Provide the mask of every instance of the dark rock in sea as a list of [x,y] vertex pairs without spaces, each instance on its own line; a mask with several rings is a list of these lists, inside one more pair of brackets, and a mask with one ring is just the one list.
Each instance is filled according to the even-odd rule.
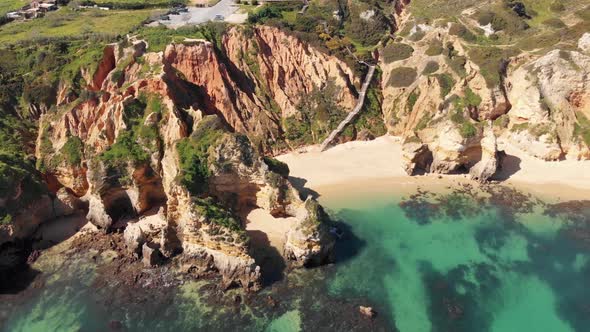
[[111,320],[108,325],[110,331],[119,331],[123,330],[123,325],[121,321],[115,320]]
[[163,260],[163,257],[159,249],[154,244],[150,243],[144,243],[142,249],[142,257],[143,255],[142,261],[145,267],[151,267],[156,266],[161,264]]
[[269,295],[268,297],[267,295],[267,302],[269,306],[273,307],[273,308],[277,306],[278,303],[277,302],[273,297]]
[[33,250],[29,256],[28,256],[27,260],[27,264],[31,264],[35,262],[39,257],[41,253],[41,251],[37,250]]

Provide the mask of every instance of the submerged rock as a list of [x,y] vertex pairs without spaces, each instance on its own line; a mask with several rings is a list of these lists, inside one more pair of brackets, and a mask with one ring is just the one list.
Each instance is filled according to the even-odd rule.
[[142,247],[142,261],[145,267],[153,267],[159,265],[163,263],[163,257],[159,249],[155,244],[151,243],[144,243]]
[[359,312],[364,316],[368,318],[374,318],[377,314],[372,307],[359,306]]
[[125,229],[123,236],[126,246],[128,253],[133,256],[138,257],[142,252],[142,247],[146,241],[145,235],[140,226],[136,223],[129,223]]

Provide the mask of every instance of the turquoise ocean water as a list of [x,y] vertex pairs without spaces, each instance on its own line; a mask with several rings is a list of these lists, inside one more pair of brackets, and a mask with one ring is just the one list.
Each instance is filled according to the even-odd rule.
[[[411,332],[432,331],[548,332],[590,331],[590,205],[585,203],[550,205],[519,195],[498,194],[482,198],[466,192],[438,195],[418,192],[410,198],[380,195],[327,200],[326,207],[345,234],[338,243],[337,263],[330,266],[303,271],[295,271],[270,285],[257,295],[247,296],[235,290],[220,296],[206,281],[190,281],[162,290],[144,289],[140,301],[131,296],[126,302],[116,281],[96,289],[95,279],[98,272],[88,257],[55,262],[60,267],[46,274],[44,284],[18,303],[0,305],[6,319],[2,322],[4,331],[106,331],[110,329],[130,331],[268,331],[374,330]],[[371,305],[379,314],[373,322],[358,315],[358,305]],[[237,294],[241,300],[235,305]]]

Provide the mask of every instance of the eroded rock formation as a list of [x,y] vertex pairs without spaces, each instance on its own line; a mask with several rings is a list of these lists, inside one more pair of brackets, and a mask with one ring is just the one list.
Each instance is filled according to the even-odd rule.
[[[407,38],[385,47],[382,61],[384,96],[383,107],[388,131],[392,134],[402,136],[405,165],[408,174],[415,174],[419,171],[439,173],[470,173],[473,178],[483,182],[492,178],[500,164],[498,146],[513,145],[531,155],[545,160],[576,159],[590,159],[588,144],[582,133],[588,126],[589,89],[588,84],[588,55],[584,54],[585,36],[580,41],[580,51],[555,50],[541,56],[527,54],[504,58],[497,77],[490,78],[489,69],[482,69],[473,61],[464,41],[450,32],[452,24],[433,26],[421,26],[422,38],[417,41]],[[404,56],[399,49],[412,50]]]
[[[131,46],[107,45],[95,72],[82,71],[88,84],[85,96],[74,101],[66,86],[60,88],[60,112],[41,116],[36,156],[51,184],[50,191],[60,191],[59,199],[68,207],[76,200],[84,202],[88,220],[104,232],[124,227],[124,238],[129,255],[143,259],[147,267],[180,257],[185,265],[217,270],[223,277],[223,287],[238,285],[254,290],[259,288],[262,272],[250,254],[250,244],[244,229],[244,217],[250,209],[261,208],[277,218],[292,217],[299,221],[295,229],[286,236],[288,245],[284,255],[298,265],[322,264],[330,259],[333,242],[317,203],[310,198],[304,203],[287,179],[288,172],[277,171],[277,161],[263,159],[259,151],[269,149],[269,143],[279,138],[281,117],[291,115],[304,94],[333,81],[338,91],[338,103],[345,107],[354,104],[356,98],[352,72],[346,65],[273,28],[254,28],[252,39],[243,28],[232,28],[223,38],[223,53],[207,40],[192,40],[167,46],[164,52],[150,53],[145,42],[131,39]],[[58,216],[54,214],[39,216],[36,223],[21,223],[31,228],[18,233],[23,239],[42,221]],[[46,211],[53,202],[49,197],[36,203],[45,205],[38,211]],[[63,207],[60,213],[67,213],[72,209]]]

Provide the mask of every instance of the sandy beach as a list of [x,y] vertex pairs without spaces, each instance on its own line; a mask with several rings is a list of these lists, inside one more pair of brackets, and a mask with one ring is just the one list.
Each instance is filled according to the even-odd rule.
[[[344,191],[352,191],[359,194],[370,193],[381,193],[411,191],[418,186],[427,185],[429,189],[444,188],[463,183],[476,183],[468,179],[466,175],[443,175],[434,174],[410,177],[402,169],[402,152],[400,139],[390,136],[384,136],[371,141],[355,141],[339,145],[320,153],[317,147],[309,147],[304,150],[282,155],[276,158],[289,165],[294,182],[298,185],[312,190],[323,196],[338,195]],[[513,147],[500,145],[508,155],[504,162],[503,169],[498,175],[499,182],[529,192],[542,198],[554,200],[567,200],[588,199],[590,195],[590,161],[572,161],[548,162],[534,158]]]

